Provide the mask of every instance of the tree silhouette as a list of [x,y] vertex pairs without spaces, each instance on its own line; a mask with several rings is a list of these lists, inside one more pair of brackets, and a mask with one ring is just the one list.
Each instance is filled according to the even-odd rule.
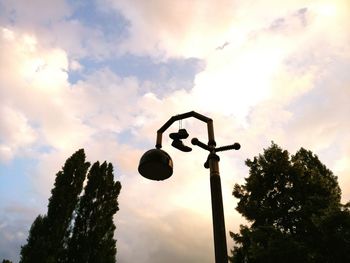
[[31,226],[29,233],[29,237],[28,237],[26,245],[22,246],[21,253],[21,258],[20,262],[40,262],[41,260],[45,260],[42,262],[47,262],[49,257],[47,248],[51,245],[48,244],[50,241],[47,224],[47,216],[38,215]]
[[[34,221],[30,229],[27,244],[22,247],[21,252],[21,258],[20,262],[26,263],[39,262],[51,263],[92,262],[96,263],[103,262],[107,263],[116,261],[116,241],[114,237],[115,226],[113,220],[114,214],[119,210],[117,199],[121,189],[121,185],[119,181],[114,182],[113,169],[112,164],[104,162],[101,166],[98,161],[93,165],[88,173],[90,164],[85,161],[85,154],[83,148],[68,158],[61,171],[57,173],[54,187],[52,190],[52,195],[49,200],[47,215],[39,215]],[[87,182],[82,196],[83,183],[87,176]]]
[[88,176],[88,180],[84,194],[81,198],[78,207],[72,236],[69,242],[67,262],[76,263],[97,263],[101,262],[108,263],[116,263],[116,242],[113,237],[115,228],[113,221],[113,215],[119,210],[117,200],[121,187],[120,182],[114,182],[113,175],[113,169],[112,165],[105,162],[101,165],[97,161],[91,168]]
[[240,233],[230,233],[236,244],[232,252],[231,262],[346,262],[350,262],[350,212],[348,207],[340,204],[341,192],[336,178],[330,170],[325,167],[313,153],[302,148],[294,155],[290,157],[287,151],[272,143],[272,145],[261,154],[252,160],[248,159],[245,164],[250,168],[248,177],[243,185],[235,184],[233,194],[239,201],[236,209],[250,222],[250,226],[240,226]]
[[59,259],[64,250],[64,243],[69,234],[69,228],[73,212],[76,207],[90,163],[85,162],[85,154],[83,149],[80,149],[67,159],[61,171],[57,172],[54,187],[51,191],[52,195],[49,200],[47,215],[43,216],[39,215],[36,219],[31,227],[27,244],[22,247],[21,254],[21,258],[20,262],[24,263],[35,262],[59,262]]

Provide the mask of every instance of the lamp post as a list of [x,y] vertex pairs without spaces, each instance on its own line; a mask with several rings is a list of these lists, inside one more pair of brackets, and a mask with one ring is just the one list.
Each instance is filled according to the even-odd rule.
[[[222,151],[230,150],[232,149],[236,150],[240,149],[240,145],[236,143],[226,146],[217,148],[214,135],[213,121],[209,118],[193,111],[171,117],[157,132],[156,148],[148,151],[141,157],[138,168],[139,173],[144,177],[153,180],[164,180],[170,177],[173,172],[173,163],[169,154],[162,150],[162,135],[175,121],[179,121],[188,118],[193,117],[206,123],[207,124],[208,138],[208,144],[203,143],[196,138],[192,139],[190,143],[210,152],[204,166],[205,168],[210,169],[210,179],[211,195],[212,213],[214,240],[215,258],[215,263],[227,263],[228,259],[227,250],[226,234],[224,216],[221,183],[219,169],[219,156],[215,153]],[[187,152],[191,151],[191,148],[183,144],[182,139],[188,138],[188,132],[184,129],[180,129],[178,133],[171,133],[170,136],[173,140],[172,146],[182,151]]]

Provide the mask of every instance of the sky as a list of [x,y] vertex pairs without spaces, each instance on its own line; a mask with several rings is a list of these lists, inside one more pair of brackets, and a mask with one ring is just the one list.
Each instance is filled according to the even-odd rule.
[[[115,177],[123,185],[119,200],[120,211],[115,216],[118,263],[214,262],[209,179],[209,171],[203,168],[208,153],[197,147],[190,153],[182,153],[172,147],[168,134],[177,131],[181,125],[175,122],[163,135],[163,149],[171,155],[174,163],[174,174],[169,180],[158,182],[150,181],[140,176],[137,171],[139,159],[145,151],[154,147],[157,131],[170,117],[193,110],[213,119],[217,146],[240,142],[241,150],[220,153],[220,167],[228,244],[229,250],[233,245],[228,231],[238,232],[239,225],[247,223],[235,210],[237,202],[232,195],[234,183],[243,183],[249,171],[244,162],[262,152],[273,141],[293,154],[301,147],[312,150],[338,178],[343,202],[350,201],[350,139],[349,134],[350,98],[350,2],[346,0],[247,0],[243,1],[215,0],[144,1],[140,0],[34,0],[30,1],[0,0],[0,259],[5,258],[18,262],[21,245],[25,244],[29,229],[37,214],[46,214],[48,201],[55,177],[67,158],[80,148],[84,148],[89,162],[106,160],[114,165]],[[180,123],[190,134],[187,145],[194,136],[207,142],[206,125],[191,117]]]

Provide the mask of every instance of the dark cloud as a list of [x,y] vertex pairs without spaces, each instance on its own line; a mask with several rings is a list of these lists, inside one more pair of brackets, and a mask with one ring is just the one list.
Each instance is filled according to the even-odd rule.
[[303,26],[306,26],[307,24],[308,9],[306,8],[303,8],[299,9],[296,13],[296,15],[300,20]]
[[278,19],[273,20],[269,27],[269,30],[273,31],[286,29],[290,27],[297,26],[298,24],[303,26],[303,27],[307,26],[309,13],[307,8],[300,8],[295,12],[286,16],[277,18]]
[[0,260],[4,259],[8,259],[14,262],[19,262],[20,247],[26,243],[26,239],[28,235],[29,228],[36,215],[33,214],[36,212],[25,207],[19,206],[12,206],[6,208],[1,211],[0,209]]
[[269,28],[271,30],[277,30],[283,28],[285,26],[286,22],[284,18],[279,18],[275,20],[271,23],[271,24]]

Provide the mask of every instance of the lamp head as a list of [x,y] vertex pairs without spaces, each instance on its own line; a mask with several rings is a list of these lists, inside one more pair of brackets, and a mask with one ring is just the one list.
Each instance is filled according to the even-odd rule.
[[160,149],[151,149],[143,154],[140,160],[138,168],[139,173],[144,177],[151,180],[158,180],[156,181],[164,180],[168,178],[172,175],[173,171],[173,163],[171,158],[169,154],[164,151]]

